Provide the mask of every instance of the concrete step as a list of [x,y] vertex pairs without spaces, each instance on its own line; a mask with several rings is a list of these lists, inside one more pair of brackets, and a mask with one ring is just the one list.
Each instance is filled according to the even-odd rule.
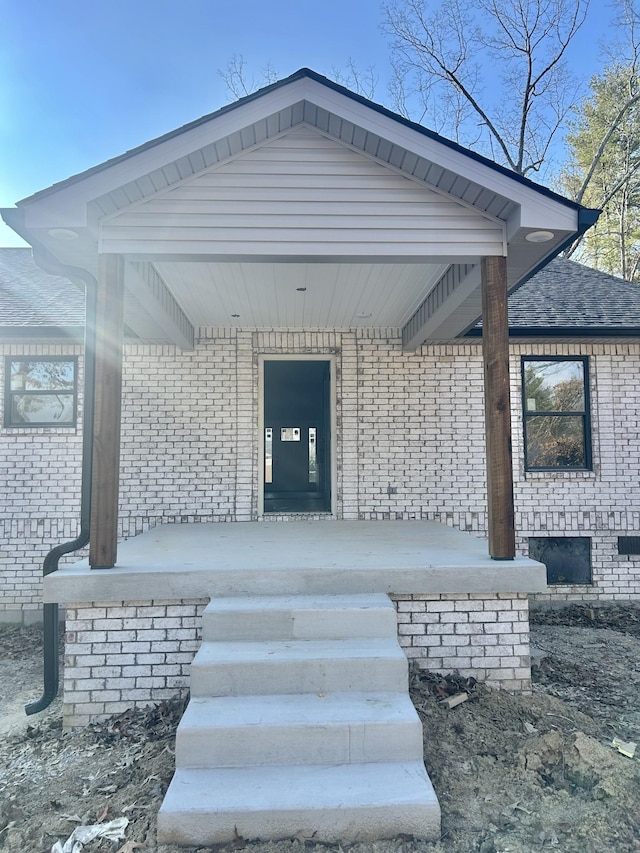
[[255,642],[204,642],[191,663],[191,696],[217,696],[316,693],[354,691],[391,692],[408,690],[407,660],[395,637],[386,639],[306,640]]
[[422,763],[417,761],[406,763],[379,763],[339,765],[309,765],[211,769],[177,769],[158,815],[158,843],[194,846],[228,843],[239,835],[246,839],[277,839],[297,836],[323,842],[370,841],[406,834],[433,841],[440,838],[440,811],[435,794]]
[[422,756],[422,727],[407,693],[349,693],[192,698],[180,723],[176,739],[176,765],[181,768],[232,767],[271,764],[338,764],[413,761]]
[[176,773],[166,795],[158,818],[158,842],[164,844],[196,846],[229,843],[240,835],[248,839],[274,839],[301,836],[327,842],[383,839],[403,834],[434,840],[439,837],[440,811],[422,761],[422,727],[408,696],[407,660],[398,643],[395,609],[386,595],[237,596],[213,599],[203,615],[203,642],[191,665],[191,698],[176,736]]
[[203,641],[302,639],[337,639],[351,637],[372,637],[393,636],[397,631],[396,609],[385,594],[357,595],[271,596],[213,598],[203,613]]

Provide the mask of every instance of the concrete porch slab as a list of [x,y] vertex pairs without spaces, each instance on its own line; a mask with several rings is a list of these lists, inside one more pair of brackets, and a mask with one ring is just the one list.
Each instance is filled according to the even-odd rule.
[[432,522],[414,521],[295,521],[276,523],[247,522],[163,525],[119,544],[117,566],[112,569],[90,569],[86,559],[44,578],[44,601],[57,603],[187,599],[217,596],[355,593],[429,594],[484,593],[528,593],[546,590],[545,566],[521,556],[511,561],[495,561],[489,558],[486,539]]

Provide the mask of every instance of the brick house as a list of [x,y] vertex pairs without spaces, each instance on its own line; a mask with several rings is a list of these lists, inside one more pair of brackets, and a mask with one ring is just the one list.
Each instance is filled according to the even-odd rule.
[[[25,200],[2,217],[32,245],[37,263],[51,275],[45,284],[25,249],[1,252],[25,276],[6,298],[20,324],[1,322],[5,380],[2,456],[8,466],[2,581],[4,612],[39,610],[41,582],[34,569],[48,548],[77,535],[75,552],[44,580],[44,600],[66,608],[65,723],[71,726],[185,689],[208,599],[254,594],[390,593],[396,607],[399,639],[406,653],[433,670],[459,670],[513,690],[529,688],[528,600],[631,598],[638,595],[637,419],[640,306],[633,286],[556,257],[597,215],[353,94],[305,69],[263,91]],[[87,354],[78,334],[84,321],[72,281],[87,288]],[[54,315],[44,312],[42,293],[56,293]],[[71,564],[88,543],[88,558]]]
[[[518,551],[547,563],[548,588],[531,596],[534,601],[631,600],[640,595],[640,557],[634,538],[640,528],[636,441],[640,318],[640,292],[636,286],[571,261],[556,259],[509,297],[509,311],[515,502]],[[8,427],[5,414],[2,431],[3,497],[0,618],[7,622],[42,620],[42,561],[52,545],[76,536],[80,507],[84,302],[83,292],[66,278],[46,274],[33,260],[31,249],[0,249],[0,337],[5,375],[4,409],[9,407],[7,380],[10,360],[66,359],[74,367],[75,423]],[[161,485],[175,484],[175,493],[149,503],[141,477],[153,470],[155,445],[136,436],[141,421],[153,419],[155,437],[175,428],[168,414],[164,425],[152,414],[159,395],[184,395],[183,410],[204,392],[194,386],[194,357],[176,374],[177,355],[162,345],[125,343],[125,388],[132,387],[132,400],[125,407],[120,538],[127,539],[160,524],[202,521],[232,521],[238,518],[233,501],[235,475],[228,470],[216,487],[215,502],[183,496],[181,506],[173,504],[180,489],[180,450],[176,451],[172,479],[164,471]],[[528,466],[524,449],[523,368],[529,359],[587,364],[589,466]],[[486,535],[486,511],[467,495],[456,494],[457,477],[467,476],[482,493],[483,469],[471,461],[484,453],[482,432],[479,426],[460,461],[455,480],[447,485],[444,469],[433,475],[443,501],[444,514],[431,504],[429,484],[407,486],[404,495],[397,487],[397,461],[406,451],[394,445],[393,465],[387,464],[384,495],[374,493],[372,473],[355,473],[371,492],[371,507],[361,510],[364,519],[437,519],[460,530]],[[439,402],[440,422],[457,423],[464,411],[473,422],[482,406],[480,324],[456,342],[422,350],[421,361],[432,377],[422,393]],[[349,337],[363,364],[359,376],[375,375],[377,394],[388,399],[385,432],[418,433],[437,446],[439,427],[423,433],[423,413],[397,403],[407,394],[406,373],[413,363],[394,354],[399,345],[393,328],[384,334],[341,333],[341,343]],[[202,375],[208,377],[209,352],[235,347],[236,336],[206,330],[200,344]],[[217,409],[217,422],[207,427],[213,432],[234,421],[232,413]],[[162,359],[175,377],[169,388],[159,377],[157,365]],[[462,398],[454,391],[469,376],[477,380]],[[202,450],[196,423],[190,446]],[[216,359],[217,384],[231,381],[220,375],[221,356]],[[236,370],[232,358],[226,359],[228,374]],[[381,466],[381,455],[369,465]],[[77,553],[62,562],[79,559]]]

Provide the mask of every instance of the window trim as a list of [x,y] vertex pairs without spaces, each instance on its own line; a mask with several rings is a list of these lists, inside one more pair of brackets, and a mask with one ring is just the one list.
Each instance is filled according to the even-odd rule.
[[[72,429],[77,427],[78,403],[78,356],[74,355],[48,356],[25,354],[21,355],[5,355],[4,428],[11,429],[51,428],[60,429]],[[73,394],[73,403],[72,420],[64,423],[58,423],[51,421],[13,422],[11,418],[13,407],[13,395],[52,396],[59,393],[59,390],[19,391],[11,389],[11,364],[19,361],[24,362],[68,362],[73,363],[73,389],[64,393]]]
[[[524,466],[525,472],[566,472],[593,471],[592,452],[590,381],[589,356],[526,355],[521,357],[521,396],[523,427],[523,446]],[[531,362],[555,362],[580,362],[583,366],[584,411],[566,411],[560,412],[528,411],[526,404],[526,386],[525,377],[526,365]],[[528,420],[534,417],[548,417],[553,418],[574,417],[580,417],[582,421],[582,430],[584,446],[584,466],[575,466],[558,465],[552,466],[538,466],[529,464],[527,456],[528,447],[527,432]]]

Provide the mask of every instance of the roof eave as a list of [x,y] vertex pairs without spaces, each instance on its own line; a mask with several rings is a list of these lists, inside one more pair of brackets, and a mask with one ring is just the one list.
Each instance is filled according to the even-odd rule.
[[[513,338],[517,337],[542,338],[582,338],[586,337],[593,338],[640,338],[640,326],[628,327],[583,326],[567,327],[535,326],[520,326],[516,327],[510,326],[509,331],[509,337]],[[465,334],[464,338],[482,338],[482,327],[474,327]]]
[[89,169],[58,182],[19,201],[20,205],[34,202],[91,177],[192,130],[248,105],[268,95],[303,79],[310,79],[350,100],[371,110],[418,134],[486,167],[553,200],[574,207],[577,211],[585,210],[581,205],[568,199],[548,188],[544,187],[504,166],[443,136],[384,107],[307,68],[302,68],[285,78],[262,88],[238,100],[129,150]]

